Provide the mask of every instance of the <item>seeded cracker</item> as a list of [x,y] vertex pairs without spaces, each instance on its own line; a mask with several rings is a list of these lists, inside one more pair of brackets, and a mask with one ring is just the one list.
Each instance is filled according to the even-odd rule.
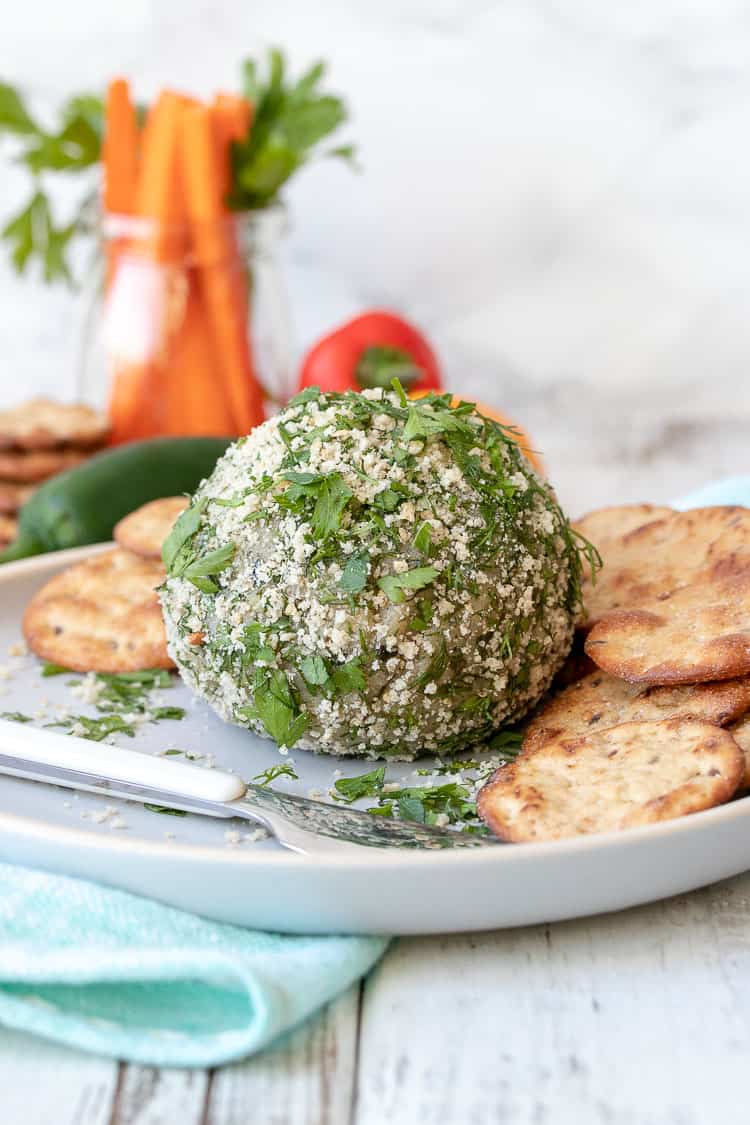
[[730,733],[709,723],[673,718],[660,722],[632,722],[574,739],[557,738],[523,751],[516,760],[498,770],[479,793],[477,805],[481,817],[498,837],[511,842],[542,841],[639,826],[691,814],[728,801],[744,777],[745,764],[742,752]]
[[17,534],[18,524],[15,517],[0,513],[0,545],[5,546],[14,540]]
[[676,687],[647,687],[631,684],[598,670],[554,696],[534,717],[526,727],[523,746],[528,749],[550,739],[575,737],[634,721],[657,721],[672,718],[692,718],[725,727],[750,711],[750,677],[722,682]]
[[163,544],[181,512],[188,506],[188,500],[184,497],[168,497],[155,500],[142,506],[118,522],[114,529],[114,539],[120,547],[144,558],[160,559]]
[[64,446],[72,446],[89,449],[103,444],[109,432],[109,423],[104,415],[83,404],[70,405],[39,398],[5,410],[0,410],[0,449],[13,448],[28,451],[49,450]]
[[75,466],[87,458],[88,454],[76,449],[61,449],[35,452],[25,452],[13,450],[0,451],[0,479],[14,483],[37,483]]
[[604,569],[598,572],[593,583],[588,568],[584,574],[583,593],[585,614],[580,626],[584,630],[589,630],[601,614],[612,608],[613,593],[606,577],[610,568],[617,566],[624,539],[640,528],[673,515],[673,509],[649,504],[635,504],[600,508],[589,513],[574,523],[573,527],[598,549],[604,563]]
[[605,566],[601,582],[610,592],[614,610],[604,615],[586,639],[585,651],[605,671],[633,682],[661,684],[694,683],[734,678],[750,673],[750,509],[738,507],[713,507],[678,513],[624,536],[617,565]]
[[92,671],[110,673],[136,671],[146,668],[166,668],[174,666],[167,653],[164,628],[155,588],[164,578],[164,570],[159,564],[116,549],[79,563],[53,578],[32,598],[23,617],[23,633],[29,647],[40,658],[80,672]]
[[521,717],[541,696],[568,652],[580,601],[581,561],[578,546],[548,484],[538,477],[514,441],[470,406],[452,408],[449,396],[429,396],[414,403],[394,392],[322,394],[313,388],[229,449],[176,524],[164,547],[169,577],[161,594],[171,651],[187,684],[227,719],[288,745],[327,753],[409,760],[425,752],[453,754],[483,740],[502,723]]
[[737,723],[730,728],[729,731],[735,739],[743,753],[745,765],[743,778],[740,784],[740,788],[744,790],[750,789],[750,716],[745,716]]
[[21,484],[15,484],[7,482],[0,482],[0,514],[9,515],[15,515],[20,510],[24,503],[28,500],[35,490],[33,486]]

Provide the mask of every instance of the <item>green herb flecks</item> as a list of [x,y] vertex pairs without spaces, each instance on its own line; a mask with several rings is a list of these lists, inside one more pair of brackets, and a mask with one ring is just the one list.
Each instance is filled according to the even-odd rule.
[[378,580],[378,585],[392,603],[399,604],[405,601],[405,591],[414,591],[419,590],[430,584],[438,577],[440,572],[434,567],[429,566],[415,568],[411,570],[396,574],[384,576]]
[[192,505],[182,512],[175,522],[162,547],[162,559],[169,575],[181,572],[182,565],[187,565],[187,561],[180,557],[200,528],[206,501],[204,500]]
[[429,597],[423,597],[416,600],[417,610],[415,616],[409,621],[409,628],[417,632],[422,632],[429,628],[432,622],[434,611],[434,605],[432,601]]
[[332,795],[336,799],[348,803],[367,797],[374,797],[381,793],[385,780],[385,767],[380,767],[370,772],[355,777],[338,779],[334,784]]
[[32,721],[32,717],[24,714],[18,711],[7,711],[3,712],[0,712],[0,718],[9,721],[20,723],[28,723]]
[[325,477],[320,487],[312,517],[312,527],[316,536],[324,538],[334,532],[339,530],[342,514],[353,494],[338,473],[333,473]]
[[267,732],[281,747],[292,748],[307,729],[309,722],[308,716],[300,710],[296,696],[285,673],[279,669],[269,669],[257,668],[253,685],[253,707],[239,707],[238,712],[239,717],[247,721],[259,721]]
[[344,663],[336,664],[316,654],[302,658],[298,669],[307,686],[314,692],[318,690],[330,697],[364,691],[366,686],[366,679],[361,666],[362,656],[355,657]]
[[488,748],[496,752],[500,753],[504,760],[511,760],[518,756],[521,749],[523,741],[523,735],[521,731],[501,730],[491,737],[486,744]]
[[148,811],[159,814],[180,817],[187,815],[185,811],[164,806],[148,803],[144,803],[143,806]]
[[418,786],[390,789],[381,795],[378,805],[367,810],[374,815],[396,816],[400,819],[431,826],[449,826],[459,827],[464,831],[482,831],[471,789],[457,782],[451,782],[438,786]]
[[339,582],[339,586],[345,593],[354,594],[361,592],[366,586],[369,573],[370,563],[369,552],[363,551],[349,557],[343,569]]
[[41,667],[41,673],[42,677],[53,677],[64,674],[68,674],[72,671],[64,666],[51,662],[44,662]]
[[193,543],[201,527],[203,516],[208,499],[204,498],[180,514],[162,548],[162,557],[169,577],[183,577],[204,593],[213,594],[220,588],[215,578],[232,564],[236,548],[232,542],[197,556]]
[[[134,737],[137,725],[142,722],[158,722],[162,720],[182,720],[186,714],[183,708],[171,705],[161,705],[152,698],[151,691],[169,689],[175,681],[166,669],[145,669],[128,673],[110,674],[101,673],[92,674],[94,683],[93,701],[100,718],[79,714],[71,714],[46,726],[63,728],[70,733],[94,741],[102,741],[114,733]],[[82,682],[76,679],[73,684]]]
[[112,734],[122,734],[131,738],[135,736],[135,726],[121,715],[114,713],[108,713],[99,718],[93,718],[83,715],[72,715],[54,722],[46,724],[45,727],[66,729],[69,733],[88,740],[100,742]]
[[320,474],[292,471],[287,471],[283,478],[291,483],[284,492],[276,495],[277,504],[310,521],[315,538],[324,540],[329,536],[339,531],[343,512],[353,495],[352,491],[345,483],[340,473]]
[[421,554],[428,558],[431,553],[432,547],[432,527],[429,521],[423,520],[416,529],[413,539],[414,548]]
[[365,677],[360,665],[360,658],[356,657],[345,663],[334,667],[330,677],[325,686],[332,695],[352,693],[365,691],[366,683]]
[[318,401],[321,397],[322,392],[318,386],[313,386],[305,388],[290,399],[287,405],[289,407],[295,407],[313,401]]
[[188,580],[202,592],[212,594],[217,592],[219,587],[214,578],[228,568],[232,563],[236,549],[234,543],[229,543],[219,548],[215,549],[187,564],[181,572],[181,576]]
[[287,777],[293,780],[300,780],[291,763],[279,763],[269,767],[253,777],[252,782],[258,784],[262,787],[267,787],[274,781],[280,777]]
[[438,681],[447,669],[450,661],[448,648],[443,635],[433,635],[432,639],[435,647],[434,651],[425,670],[415,681],[415,687],[421,688]]
[[299,670],[306,683],[312,687],[321,686],[328,682],[330,675],[326,661],[320,656],[316,654],[304,658],[299,665]]

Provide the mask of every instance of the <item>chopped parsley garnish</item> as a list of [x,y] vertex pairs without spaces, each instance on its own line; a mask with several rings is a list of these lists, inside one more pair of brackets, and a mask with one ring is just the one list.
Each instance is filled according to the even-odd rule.
[[131,738],[135,736],[135,727],[120,714],[109,713],[99,718],[93,718],[83,715],[73,715],[45,725],[51,728],[58,727],[85,739],[98,742],[115,733],[123,734]]
[[259,721],[271,737],[281,746],[291,748],[305,732],[309,723],[307,715],[300,711],[295,695],[284,672],[278,669],[257,668],[253,691],[254,706],[238,708],[238,714],[242,719]]
[[434,611],[434,605],[432,601],[429,597],[418,598],[416,603],[417,607],[417,612],[414,617],[409,621],[409,628],[416,632],[422,632],[429,628],[432,623]]
[[380,767],[370,772],[355,777],[338,779],[334,785],[335,793],[331,794],[338,800],[350,803],[362,798],[376,796],[381,792],[385,781],[385,767]]
[[333,473],[323,479],[312,516],[312,525],[314,533],[319,537],[325,537],[339,529],[342,513],[352,497],[352,491],[344,482],[339,473]]
[[[308,518],[316,538],[323,540],[340,529],[342,513],[353,496],[352,490],[345,484],[340,473],[321,474],[292,471],[287,471],[284,475],[284,479],[290,482],[289,488],[274,497],[279,505],[304,518]],[[308,504],[313,501],[312,511],[308,513]]]
[[403,493],[392,487],[388,487],[376,494],[374,500],[374,505],[378,508],[387,513],[391,513],[395,511],[403,501],[405,497]]
[[[61,728],[80,737],[95,741],[101,741],[113,734],[122,734],[128,737],[135,737],[137,722],[157,722],[164,719],[179,720],[185,718],[185,709],[176,706],[155,704],[150,694],[152,690],[170,688],[175,681],[167,669],[146,669],[128,673],[110,674],[101,673],[92,674],[95,687],[93,699],[99,718],[78,714],[71,714],[45,726]],[[77,685],[82,681],[74,680],[70,684]]]
[[345,694],[349,692],[363,692],[367,684],[360,666],[360,658],[356,657],[345,663],[334,667],[329,680],[325,686],[330,690],[331,694]]
[[437,682],[449,666],[449,652],[444,637],[441,635],[433,638],[435,649],[425,670],[415,681],[415,687],[423,687],[432,682]]
[[312,401],[318,400],[321,396],[321,389],[317,386],[312,386],[304,389],[291,398],[288,403],[288,407],[294,407]]
[[328,669],[327,664],[318,654],[306,657],[301,662],[299,668],[301,674],[308,685],[313,686],[323,686],[328,680],[330,675]]
[[62,665],[51,662],[43,662],[41,669],[41,673],[42,677],[52,677],[70,673],[70,669]]
[[500,752],[505,759],[510,760],[516,757],[520,751],[523,741],[523,734],[519,731],[502,730],[497,733],[488,740],[487,744],[488,748],[496,752]]
[[193,547],[193,541],[200,528],[202,518],[208,499],[204,498],[184,511],[178,518],[164,544],[162,550],[162,557],[169,577],[184,577],[204,593],[212,594],[218,592],[219,586],[213,579],[230,565],[235,555],[235,545],[230,543],[210,551],[199,557]]
[[187,815],[185,811],[164,806],[148,803],[144,803],[143,806],[148,811],[155,813],[180,817]]
[[180,514],[163,545],[162,550],[162,558],[168,574],[172,574],[179,555],[188,545],[199,529],[206,501],[202,501],[197,504],[192,505]]
[[415,568],[411,570],[400,573],[384,576],[378,580],[378,585],[386,594],[389,600],[396,605],[405,601],[405,590],[419,590],[430,584],[438,577],[440,572],[434,567],[428,566]]
[[418,525],[414,535],[413,542],[415,549],[425,556],[429,556],[431,552],[432,542],[432,527],[429,521],[425,520]]
[[303,658],[299,665],[299,671],[308,686],[313,689],[319,688],[327,695],[331,697],[352,692],[363,692],[366,686],[366,680],[361,667],[362,657],[358,656],[344,663],[333,664],[316,654]]
[[179,573],[204,593],[216,593],[219,588],[213,578],[230,566],[235,554],[235,546],[232,542],[209,552],[205,555],[188,563]]
[[32,721],[32,717],[17,711],[8,711],[6,712],[1,712],[0,717],[2,719],[19,723],[27,723]]
[[349,557],[345,565],[339,583],[339,587],[346,592],[352,594],[359,593],[366,585],[369,573],[369,553],[361,552]]
[[280,763],[271,766],[252,778],[253,782],[258,784],[262,787],[266,787],[279,777],[288,777],[294,780],[300,780],[291,763]]

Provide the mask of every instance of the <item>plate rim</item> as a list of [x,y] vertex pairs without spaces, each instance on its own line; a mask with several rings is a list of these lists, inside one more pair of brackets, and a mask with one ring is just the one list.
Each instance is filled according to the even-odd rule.
[[[750,794],[712,808],[673,819],[627,829],[583,835],[559,840],[507,844],[499,840],[496,846],[450,851],[388,849],[352,846],[351,852],[311,857],[316,867],[328,870],[380,866],[387,868],[414,866],[421,868],[451,864],[511,864],[543,860],[548,854],[561,859],[592,851],[608,851],[643,846],[668,836],[709,831],[718,824],[750,816]],[[308,858],[283,847],[275,851],[262,851],[223,849],[180,842],[178,847],[172,842],[94,835],[82,829],[51,825],[42,820],[0,811],[0,831],[45,838],[48,842],[122,854],[197,861],[238,867],[295,866]],[[51,552],[0,565],[0,584],[12,583],[15,579],[38,574],[81,560],[116,546],[112,541]]]

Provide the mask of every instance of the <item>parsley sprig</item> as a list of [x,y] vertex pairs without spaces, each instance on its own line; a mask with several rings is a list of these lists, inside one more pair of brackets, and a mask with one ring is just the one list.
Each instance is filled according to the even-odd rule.
[[199,556],[196,551],[194,541],[200,529],[207,500],[203,499],[180,514],[162,548],[162,558],[169,576],[185,578],[204,593],[211,594],[218,592],[219,588],[216,577],[231,565],[235,554],[235,545],[231,542]]

